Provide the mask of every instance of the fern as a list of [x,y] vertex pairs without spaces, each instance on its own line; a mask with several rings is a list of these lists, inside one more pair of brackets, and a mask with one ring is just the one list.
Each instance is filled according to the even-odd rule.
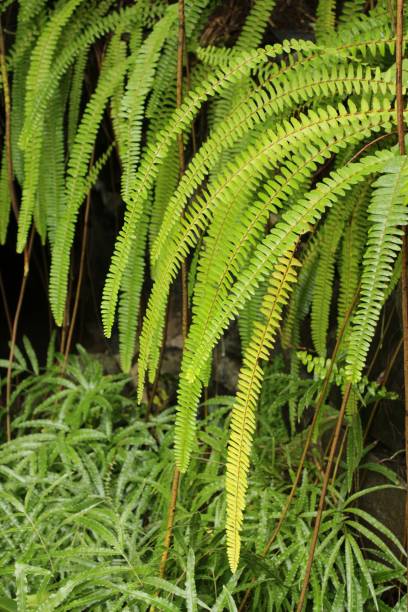
[[289,296],[289,287],[295,280],[295,268],[298,263],[290,251],[279,260],[268,284],[268,288],[263,301],[262,312],[266,321],[254,325],[254,331],[245,353],[238,384],[237,398],[231,413],[231,431],[228,449],[226,482],[227,502],[227,516],[226,523],[228,556],[231,569],[235,573],[238,565],[240,549],[240,534],[243,518],[243,512],[247,487],[247,477],[253,435],[255,428],[255,411],[262,384],[263,372],[260,364],[261,360],[268,360],[269,353],[273,347],[276,333],[281,319],[281,311]]
[[384,294],[392,274],[392,265],[397,256],[402,244],[402,231],[399,226],[406,225],[408,221],[406,205],[407,191],[407,159],[396,157],[384,166],[383,174],[374,184],[374,189],[371,203],[368,210],[368,216],[369,225],[367,243],[367,248],[364,255],[361,283],[361,296],[356,315],[353,319],[347,358],[347,371],[349,379],[356,382],[360,379],[370,345],[382,307]]

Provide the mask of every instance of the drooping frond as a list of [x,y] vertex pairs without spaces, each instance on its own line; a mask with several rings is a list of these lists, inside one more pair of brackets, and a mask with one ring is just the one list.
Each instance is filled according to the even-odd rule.
[[361,280],[361,295],[357,311],[352,323],[347,358],[347,376],[350,381],[356,382],[360,380],[370,346],[380,314],[383,303],[383,297],[392,276],[393,264],[400,250],[402,242],[402,231],[401,227],[408,224],[408,210],[407,206],[408,192],[408,158],[404,156],[396,156],[381,168],[383,174],[373,185],[374,189],[371,202],[368,211],[368,220],[369,224],[367,246],[363,258],[363,268]]
[[[31,116],[38,100],[38,94],[45,85],[58,41],[64,26],[82,0],[71,0],[63,4],[57,5],[53,15],[47,23],[31,55],[30,69],[26,81],[25,116]],[[36,132],[24,149],[25,178],[23,187],[22,200],[19,218],[17,244],[17,250],[21,253],[25,245],[33,214],[37,211],[36,225],[41,229],[46,223],[36,206],[38,186],[40,178],[41,134]]]
[[99,78],[98,85],[85,110],[79,127],[68,164],[68,176],[66,182],[63,215],[58,224],[52,258],[50,284],[50,300],[53,313],[58,325],[62,324],[67,289],[70,254],[74,236],[76,219],[88,187],[85,179],[95,140],[106,105],[115,88],[120,81],[121,75],[126,69],[126,64],[110,66],[109,53],[106,58],[106,65]]
[[290,251],[279,259],[272,273],[262,307],[263,321],[255,323],[251,340],[244,354],[244,358],[239,377],[237,396],[232,409],[226,471],[227,513],[226,525],[227,539],[227,549],[230,566],[233,573],[237,570],[240,553],[240,533],[242,526],[251,450],[253,433],[255,429],[255,414],[263,379],[262,361],[268,360],[270,352],[274,346],[275,338],[281,319],[283,306],[288,302],[290,287],[296,279],[295,267],[299,264]]
[[140,216],[144,202],[157,174],[159,164],[176,138],[190,123],[200,107],[207,98],[241,77],[257,64],[265,59],[266,54],[263,49],[256,52],[243,54],[227,71],[220,70],[187,97],[182,107],[175,112],[167,127],[158,136],[155,145],[148,148],[142,162],[131,191],[130,202],[126,211],[124,224],[118,236],[114,252],[104,288],[102,303],[102,316],[106,335],[110,335],[114,319],[118,294],[122,276],[126,266],[131,247],[131,238],[136,224]]
[[234,48],[239,51],[257,47],[260,46],[266,25],[276,3],[276,0],[256,0],[252,7]]
[[223,331],[232,319],[236,316],[248,297],[259,283],[273,268],[274,264],[279,257],[296,243],[300,235],[308,232],[311,224],[316,223],[327,208],[333,205],[335,201],[354,185],[374,173],[379,171],[393,154],[387,151],[374,155],[335,171],[331,176],[323,181],[301,201],[283,215],[282,219],[265,239],[257,246],[251,259],[232,288],[228,299],[223,302],[214,314],[213,318],[205,334],[197,344],[186,372],[186,379],[192,382],[196,376],[196,372],[200,372],[201,365],[207,361],[210,352]]
[[360,276],[361,260],[366,240],[367,228],[367,197],[370,195],[371,185],[368,180],[365,184],[354,189],[352,194],[353,210],[347,223],[342,242],[340,262],[339,263],[339,285],[338,308],[338,329],[340,329],[345,316],[353,301],[358,287]]
[[317,8],[317,12],[315,26],[315,32],[318,43],[323,43],[330,44],[330,38],[333,37],[335,30],[335,18],[336,0],[319,0]]
[[317,264],[315,277],[311,313],[311,330],[313,342],[316,350],[319,355],[324,357],[326,354],[327,338],[327,334],[329,327],[329,319],[332,300],[336,255],[339,244],[343,234],[346,220],[351,211],[352,199],[348,195],[340,205],[333,208],[329,211],[328,216],[323,226],[320,231],[321,237],[319,248],[319,260]]

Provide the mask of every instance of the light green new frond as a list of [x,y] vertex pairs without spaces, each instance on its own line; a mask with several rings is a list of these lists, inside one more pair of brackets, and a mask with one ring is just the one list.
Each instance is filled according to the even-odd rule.
[[343,201],[341,206],[336,206],[329,211],[328,216],[323,226],[320,231],[322,234],[319,251],[319,260],[317,264],[314,286],[311,314],[311,332],[314,345],[316,350],[319,355],[324,357],[326,354],[327,340],[327,335],[329,327],[329,319],[332,300],[336,255],[344,230],[344,225],[353,205],[352,198],[348,197]]
[[308,232],[311,224],[317,223],[325,209],[331,206],[353,186],[381,168],[391,155],[388,151],[365,158],[359,163],[351,164],[333,173],[323,181],[301,201],[283,215],[282,219],[271,232],[257,247],[246,269],[241,272],[240,277],[232,288],[228,297],[213,314],[213,318],[204,335],[196,345],[186,373],[187,380],[193,381],[196,374],[207,360],[219,336],[229,323],[238,313],[255,288],[273,268],[275,261],[295,243],[303,233]]
[[408,223],[408,211],[407,207],[408,191],[408,160],[406,156],[395,157],[382,168],[383,174],[374,184],[374,189],[371,203],[368,210],[368,219],[369,223],[367,247],[363,259],[363,269],[361,281],[361,296],[357,311],[352,323],[347,358],[347,376],[350,381],[356,382],[360,380],[370,346],[380,314],[383,303],[383,297],[392,275],[393,263],[397,256],[402,244],[402,227]]
[[146,198],[155,180],[161,160],[166,156],[169,148],[176,138],[191,122],[204,101],[210,96],[239,79],[254,66],[265,59],[266,54],[264,50],[243,54],[228,71],[219,71],[188,96],[182,107],[176,110],[168,124],[167,128],[158,135],[155,145],[148,148],[143,159],[132,188],[129,205],[126,210],[124,224],[118,235],[104,289],[101,309],[104,328],[106,335],[110,335],[114,320],[119,289],[130,251],[132,238]]
[[61,326],[65,305],[71,249],[74,237],[75,226],[79,208],[86,194],[87,186],[86,176],[96,137],[107,103],[120,81],[121,77],[127,66],[126,62],[119,66],[109,67],[109,51],[106,58],[106,68],[101,71],[97,87],[85,109],[75,140],[68,165],[63,216],[58,224],[51,267],[50,286],[50,297],[51,307],[57,324]]
[[295,267],[300,264],[293,257],[293,252],[288,252],[278,260],[268,284],[268,289],[263,301],[262,310],[264,317],[263,322],[256,322],[250,342],[244,354],[244,358],[239,377],[237,396],[232,409],[226,471],[227,510],[226,525],[228,558],[232,573],[237,570],[240,553],[240,533],[242,526],[248,477],[252,439],[255,428],[255,412],[262,386],[263,372],[261,362],[267,360],[273,347],[282,316],[282,310],[289,298],[291,286],[296,280]]

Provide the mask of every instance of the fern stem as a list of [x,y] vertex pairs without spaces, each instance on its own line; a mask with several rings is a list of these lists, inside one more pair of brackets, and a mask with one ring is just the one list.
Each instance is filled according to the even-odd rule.
[[[183,69],[185,45],[185,11],[184,0],[178,0],[178,38],[177,61],[176,105],[179,109],[183,101]],[[168,510],[167,526],[164,543],[164,550],[161,558],[160,567],[160,577],[164,577],[171,543],[174,525],[175,512],[177,501],[180,477],[180,472],[176,465],[174,470],[170,503]],[[188,298],[187,275],[187,265],[184,259],[181,270],[182,304],[182,327],[183,345],[187,336],[188,320]],[[184,174],[185,168],[185,158],[183,134],[179,133],[177,138],[178,148],[180,177]]]
[[8,302],[3,280],[3,277],[0,270],[0,292],[2,297],[3,305],[7,322],[10,336],[12,332],[12,324],[10,312]]
[[306,569],[301,592],[297,608],[297,612],[302,612],[308,588],[311,571],[318,539],[319,532],[325,505],[325,500],[335,455],[347,405],[352,387],[351,383],[348,383],[345,389],[342,403],[337,420],[336,426],[324,477],[314,528]]
[[[356,305],[358,300],[360,287],[358,287],[353,300],[349,308],[344,317],[331,357],[329,366],[327,370],[319,396],[316,402],[313,418],[309,428],[306,441],[304,445],[301,457],[292,487],[279,517],[278,522],[271,536],[263,550],[261,556],[266,557],[278,534],[285,520],[294,497],[301,478],[305,461],[312,441],[315,428],[324,402],[326,397],[333,369],[339,349],[352,314]],[[251,590],[248,588],[239,608],[239,612],[243,612],[251,594]],[[252,582],[255,582],[255,577]]]
[[[408,481],[408,268],[408,230],[406,225],[403,233],[402,256],[402,267],[401,278],[402,300],[403,342],[405,412],[404,422],[405,440],[406,475]],[[404,121],[403,78],[403,49],[404,45],[403,36],[404,0],[397,0],[396,15],[396,97],[397,125],[399,148],[402,157],[406,154],[405,144]],[[405,502],[404,533],[404,545],[408,551],[408,492],[407,490]],[[408,556],[406,570],[408,579]]]
[[[74,330],[78,311],[80,295],[81,291],[84,273],[86,251],[88,238],[90,205],[91,203],[91,188],[90,188],[87,195],[86,204],[84,213],[82,241],[81,247],[80,260],[77,284],[76,288],[73,308],[65,345],[64,350],[63,370],[65,370],[71,348]],[[90,167],[92,167],[94,160],[94,152],[93,152],[90,163]]]
[[160,563],[160,576],[162,579],[165,575],[165,571],[171,543],[174,525],[175,512],[177,501],[180,477],[180,470],[175,466],[173,477],[170,502],[168,510],[168,514],[164,544],[164,549]]
[[[6,59],[6,54],[3,29],[0,22],[0,69],[3,86],[4,103],[5,111],[5,145],[7,168],[7,176],[9,192],[13,211],[17,222],[19,214],[17,199],[14,183],[14,175],[11,145],[11,110],[10,93],[7,70]],[[11,425],[10,410],[12,367],[14,358],[18,326],[28,278],[30,264],[30,260],[34,236],[34,227],[31,232],[28,247],[25,247],[23,255],[23,275],[17,304],[11,331],[10,347],[8,360],[6,380],[6,435],[7,441],[11,441]]]
[[34,232],[34,226],[31,230],[28,246],[25,248],[23,256],[23,275],[13,323],[8,360],[6,380],[6,435],[7,441],[11,441],[11,428],[10,405],[11,393],[12,371],[12,367],[14,359],[18,327],[21,311],[27,284],[30,266],[30,262],[35,230]]

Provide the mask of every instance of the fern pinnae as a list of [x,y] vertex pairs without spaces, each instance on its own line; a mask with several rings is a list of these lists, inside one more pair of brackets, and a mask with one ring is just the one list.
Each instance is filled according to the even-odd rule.
[[248,472],[253,433],[255,429],[255,411],[261,388],[263,376],[263,370],[260,364],[261,360],[267,360],[274,344],[276,334],[281,320],[282,310],[288,300],[291,286],[296,278],[295,268],[300,264],[293,256],[293,251],[289,251],[279,259],[272,274],[262,308],[265,319],[263,323],[255,323],[253,334],[245,354],[239,377],[237,396],[232,410],[228,448],[226,481],[227,501],[227,517],[226,522],[228,559],[233,573],[237,570],[240,552],[240,533],[242,526]]
[[389,156],[389,152],[364,158],[361,162],[349,165],[335,172],[321,183],[300,202],[294,209],[283,215],[282,219],[266,238],[257,246],[250,262],[242,272],[239,279],[232,288],[229,299],[222,304],[213,315],[213,319],[210,326],[205,335],[197,345],[186,373],[187,379],[191,381],[195,379],[195,372],[199,372],[202,364],[208,359],[209,354],[223,330],[238,313],[248,297],[259,283],[273,267],[274,261],[297,241],[300,235],[309,231],[310,224],[316,223],[325,209],[329,207],[353,185],[378,170]]
[[137,52],[136,56],[119,111],[119,114],[124,125],[123,130],[126,139],[122,143],[122,195],[126,204],[129,200],[130,189],[135,179],[136,168],[139,160],[142,131],[143,111],[145,100],[153,83],[156,67],[164,41],[176,16],[176,5],[172,5],[161,20],[155,26],[152,32]]
[[369,229],[367,246],[363,259],[363,269],[361,281],[361,296],[356,314],[352,322],[352,326],[348,348],[346,373],[349,380],[355,382],[360,380],[371,342],[382,307],[384,294],[392,275],[392,265],[397,256],[402,244],[402,231],[400,227],[408,224],[407,202],[408,186],[408,162],[406,156],[395,157],[391,161],[384,165],[383,173],[374,185],[372,200],[368,210]]
[[339,283],[338,312],[338,329],[340,329],[343,320],[348,310],[354,299],[360,279],[360,270],[362,254],[366,240],[367,226],[367,197],[369,196],[371,188],[371,182],[367,181],[366,185],[354,187],[351,199],[355,203],[350,217],[348,221],[342,243],[340,260],[339,265]]
[[104,110],[109,98],[120,81],[122,73],[126,70],[126,63],[120,66],[109,67],[109,52],[106,58],[106,68],[102,70],[97,87],[84,112],[71,153],[65,190],[65,203],[63,215],[57,229],[54,249],[52,258],[50,284],[50,298],[52,310],[57,324],[61,326],[65,304],[71,247],[74,239],[75,223],[79,208],[86,194],[87,184],[85,179],[96,136],[103,114]]
[[[322,96],[334,93],[341,95],[350,95],[353,91],[359,93],[372,87],[374,91],[391,92],[393,85],[392,78],[367,68],[364,72],[360,65],[354,68],[353,64],[330,67],[331,58],[327,68],[320,57],[320,66],[313,64],[316,58],[307,56],[304,62],[284,67],[277,72],[272,70],[271,76],[272,82],[261,97],[258,88],[231,111],[231,115],[216,127],[212,134],[192,160],[178,188],[170,200],[157,238],[152,248],[152,260],[156,261],[162,251],[167,248],[166,239],[170,236],[188,198],[193,194],[194,190],[225,149],[234,145],[238,138],[242,139],[249,129],[254,130],[258,122],[263,121],[268,117],[290,112],[292,108],[311,98],[317,99]],[[309,45],[305,49],[311,51]]]
[[311,314],[311,330],[313,342],[317,352],[322,357],[326,357],[327,336],[329,325],[329,319],[332,300],[336,255],[339,243],[343,234],[344,226],[351,209],[352,199],[348,197],[343,202],[342,206],[336,206],[330,210],[323,226],[320,231],[323,235],[320,245],[320,250],[315,279],[315,286],[313,294]]
[[[82,0],[69,0],[67,3],[55,9],[52,17],[48,22],[40,36],[31,56],[31,63],[26,82],[25,115],[26,119],[31,116],[37,101],[37,92],[41,90],[47,78],[54,55],[58,40],[64,26]],[[22,252],[26,242],[34,210],[36,205],[38,188],[40,177],[40,160],[42,144],[42,130],[43,124],[37,125],[30,141],[24,140],[24,127],[20,140],[20,144],[24,150],[24,164],[26,168],[19,219],[17,241],[17,251]],[[39,219],[40,227],[46,223]]]
[[178,134],[190,124],[200,105],[210,96],[250,69],[265,58],[265,51],[259,51],[255,53],[247,53],[227,72],[222,71],[214,75],[196,91],[189,95],[181,108],[176,110],[173,117],[168,126],[158,137],[156,144],[147,150],[132,189],[130,203],[126,210],[124,224],[118,235],[114,252],[105,284],[102,301],[102,317],[106,336],[110,334],[114,319],[118,294],[122,277],[129,255],[134,227],[141,213],[143,204],[157,174],[157,170],[161,159],[165,157],[170,146]]
[[[249,235],[257,226],[257,222],[262,224],[262,217],[268,209],[273,210],[271,195],[275,193],[276,201],[285,197],[286,192],[291,189],[290,183],[283,179],[259,205],[259,210],[255,209],[255,215],[244,224],[242,238],[232,251],[231,257],[226,264],[224,270],[218,281],[219,286],[212,297],[213,289],[208,287],[206,299],[201,305],[199,314],[194,316],[187,340],[184,352],[179,395],[179,402],[183,405],[188,405],[192,412],[196,407],[188,393],[188,384],[184,384],[184,380],[192,382],[196,376],[200,376],[202,363],[197,364],[197,358],[202,348],[207,352],[203,362],[209,359],[211,349],[207,345],[209,330],[219,315],[223,300],[227,300],[227,293],[232,281],[232,277],[237,271],[235,258],[240,256],[245,249],[250,244]],[[331,150],[335,150],[349,142],[364,137],[359,118],[351,131],[342,133],[337,129],[333,131],[330,121],[327,127],[328,131],[329,146],[322,144],[322,150],[312,146],[309,164],[300,156],[296,163],[299,164],[299,177],[313,171],[315,167],[315,160],[322,162]],[[148,312],[143,328],[140,354],[146,361],[146,338],[143,334],[151,333],[148,329],[155,330],[157,326],[164,308],[167,295],[164,291],[164,280],[165,276],[158,273],[159,282],[155,283],[149,303]],[[168,250],[163,260],[170,280],[174,277],[175,271],[169,254],[175,251],[174,247]],[[177,257],[185,257],[191,237],[181,246]],[[293,164],[287,169],[286,179],[297,177]],[[199,215],[203,213],[205,203],[200,201]],[[316,131],[312,129],[310,137],[315,140]],[[216,340],[213,337],[210,341],[213,347]],[[141,375],[139,394],[143,386]],[[139,367],[145,367],[143,362],[139,362]],[[374,130],[378,120],[377,118],[374,122]],[[283,140],[278,139],[281,148]],[[290,139],[286,144],[290,148]],[[267,137],[269,145],[271,140]],[[253,209],[249,208],[248,214]],[[322,129],[319,136],[322,137]]]

